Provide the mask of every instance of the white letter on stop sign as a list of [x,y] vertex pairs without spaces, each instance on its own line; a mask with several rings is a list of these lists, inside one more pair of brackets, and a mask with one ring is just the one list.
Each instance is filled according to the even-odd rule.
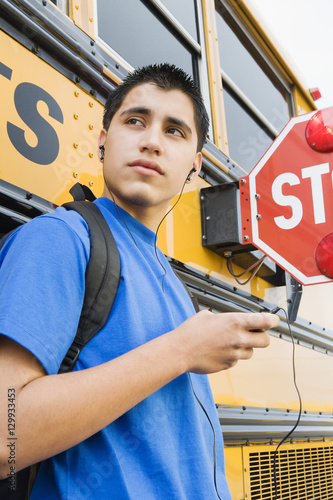
[[314,218],[315,224],[318,224],[326,222],[325,210],[323,194],[323,187],[322,180],[321,176],[326,173],[329,173],[329,163],[324,163],[322,164],[313,166],[302,169],[302,177],[311,179],[312,196],[314,213]]
[[295,185],[300,184],[300,181],[296,174],[290,173],[283,173],[277,177],[274,181],[272,185],[272,195],[273,199],[278,205],[285,206],[290,206],[292,209],[292,217],[288,219],[283,216],[279,216],[274,218],[275,223],[282,229],[291,229],[297,226],[301,220],[303,215],[303,209],[301,201],[297,197],[289,195],[290,196],[286,196],[282,194],[282,186],[287,183],[292,186]]
[[[300,181],[296,174],[292,173],[283,173],[276,178],[272,185],[272,196],[274,201],[281,206],[290,206],[292,209],[292,216],[288,219],[282,215],[274,218],[275,223],[282,229],[292,229],[298,225],[302,219],[303,215],[303,209],[302,202],[296,197],[291,195],[287,196],[283,195],[282,190],[282,186],[287,183],[292,186],[295,185],[300,184]],[[302,169],[302,179],[310,178],[311,182],[312,198],[313,204],[314,220],[315,224],[318,224],[326,222],[325,210],[323,192],[322,175],[329,172],[329,162],[317,165],[308,167]]]

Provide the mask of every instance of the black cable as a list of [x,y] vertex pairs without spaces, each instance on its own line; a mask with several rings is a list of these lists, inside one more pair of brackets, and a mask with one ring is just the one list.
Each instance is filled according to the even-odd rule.
[[214,440],[213,450],[214,456],[214,484],[217,496],[219,500],[222,500],[219,494],[217,486],[217,470],[216,449],[216,436],[214,427],[208,414],[205,408],[198,397],[194,389],[191,376],[188,372],[190,382],[192,389],[193,395],[194,393],[195,398],[202,409],[205,415],[206,416],[211,427],[213,432]]
[[280,307],[276,307],[273,312],[278,312],[280,309],[285,314],[293,347],[292,352],[292,360],[293,376],[294,386],[296,390],[298,396],[299,402],[299,409],[297,421],[293,427],[287,434],[278,444],[276,449],[274,453],[273,462],[273,467],[274,489],[274,500],[278,500],[277,483],[277,476],[276,463],[278,451],[282,444],[289,438],[299,425],[301,419],[302,409],[302,401],[300,392],[298,388],[296,378],[295,355],[295,340],[292,331],[290,323],[288,317],[287,311]]
[[154,243],[155,253],[157,259],[160,265],[163,269],[164,270],[164,274],[162,282],[162,289],[164,293],[164,282],[167,272],[158,255],[157,250],[157,242],[158,232],[162,223],[179,202],[184,190],[186,184],[187,178],[186,179],[182,187],[179,195],[176,201],[173,206],[169,209],[163,217],[158,225],[155,235],[155,239]]
[[[229,272],[235,279],[237,283],[241,285],[245,285],[253,279],[257,274],[265,259],[266,259],[266,255],[263,256],[263,257],[253,264],[248,268],[242,272],[238,274],[235,273],[233,266],[233,257],[228,257],[227,260],[227,267]],[[238,279],[242,277],[246,274],[251,271],[253,271],[252,272],[249,278],[244,281],[241,281]]]
[[[169,213],[173,210],[180,200],[184,190],[186,183],[188,179],[186,178],[179,195],[175,203],[174,204],[163,217],[158,225],[155,235],[154,245],[155,253],[157,259],[161,267],[163,268],[164,274],[162,282],[162,289],[164,292],[164,282],[167,272],[159,257],[157,253],[157,238],[159,229],[161,225]],[[121,214],[117,204],[116,203],[113,194],[108,185],[106,181],[104,170],[104,161],[103,163],[103,176],[105,184],[107,188],[114,203],[118,213],[135,244],[138,247],[137,243],[134,237],[128,227],[124,219]]]

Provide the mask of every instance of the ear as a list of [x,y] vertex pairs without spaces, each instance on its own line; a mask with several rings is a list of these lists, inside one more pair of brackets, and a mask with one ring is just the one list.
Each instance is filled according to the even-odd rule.
[[192,165],[192,169],[194,169],[191,175],[191,179],[186,182],[189,183],[190,183],[194,181],[194,180],[199,174],[201,170],[202,164],[202,154],[201,152],[197,152],[194,160]]
[[107,131],[104,129],[102,129],[99,135],[98,142],[98,146],[103,145],[105,145],[107,135]]

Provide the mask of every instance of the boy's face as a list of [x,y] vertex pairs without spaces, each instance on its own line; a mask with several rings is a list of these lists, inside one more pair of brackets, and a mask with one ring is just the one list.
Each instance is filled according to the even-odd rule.
[[[100,135],[99,144],[105,145],[104,173],[108,187],[111,190],[117,204],[139,219],[146,218],[146,226],[154,226],[149,222],[150,218],[161,219],[171,200],[182,188],[192,168],[197,170],[192,176],[192,181],[201,169],[201,153],[196,152],[198,139],[195,125],[193,105],[189,97],[178,90],[165,91],[152,84],[142,84],[132,89],[127,95],[123,103],[113,117],[108,131],[103,130]],[[110,198],[110,194],[105,186],[103,195]]]

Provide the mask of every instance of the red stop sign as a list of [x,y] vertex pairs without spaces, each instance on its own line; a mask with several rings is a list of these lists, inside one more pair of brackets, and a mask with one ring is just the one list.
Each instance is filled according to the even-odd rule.
[[[301,283],[306,285],[333,281],[325,273],[325,264],[319,268],[316,259],[316,252],[323,239],[333,231],[333,107],[321,112],[315,112],[292,118],[248,176],[240,179],[242,232],[243,242],[253,244]],[[333,248],[329,258],[332,268]]]

